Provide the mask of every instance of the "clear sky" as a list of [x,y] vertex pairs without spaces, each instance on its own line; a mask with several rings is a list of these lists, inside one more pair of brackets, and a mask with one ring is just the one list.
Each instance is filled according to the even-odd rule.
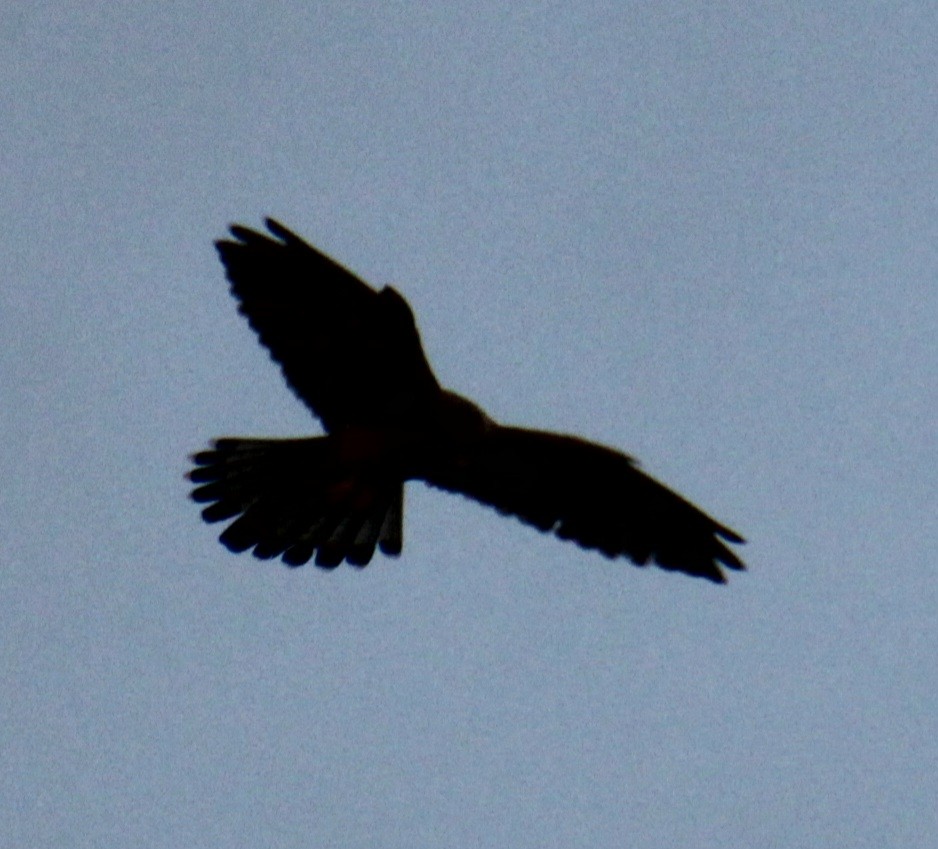
[[[0,846],[47,847],[792,847],[932,847],[938,845],[938,443],[938,7],[928,3],[442,2],[117,3],[16,3],[0,15],[0,258],[0,762]],[[375,284],[394,283],[412,303],[440,381],[476,399],[499,421],[573,432],[629,451],[653,473],[747,536],[747,571],[723,587],[586,553],[468,501],[413,484],[408,486],[403,557],[330,574],[229,555],[187,499],[187,455],[216,435],[301,435],[318,430],[236,312],[211,243],[232,220],[255,225],[272,214]]]

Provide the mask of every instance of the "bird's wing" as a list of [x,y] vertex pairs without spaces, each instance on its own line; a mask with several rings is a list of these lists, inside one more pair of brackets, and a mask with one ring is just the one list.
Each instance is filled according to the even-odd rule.
[[440,391],[424,355],[412,313],[404,298],[389,286],[379,292],[277,222],[267,218],[268,235],[236,224],[229,229],[233,238],[215,242],[240,310],[281,368],[288,385],[331,431],[350,425],[381,426],[413,408],[418,401]]
[[640,566],[653,562],[665,569],[682,572],[721,583],[726,582],[720,566],[738,570],[745,566],[724,542],[743,543],[741,536],[712,519],[692,504],[639,470],[627,455],[571,436],[493,425],[476,444],[426,477],[429,484],[465,495],[586,548],[596,549],[610,557],[624,556]]

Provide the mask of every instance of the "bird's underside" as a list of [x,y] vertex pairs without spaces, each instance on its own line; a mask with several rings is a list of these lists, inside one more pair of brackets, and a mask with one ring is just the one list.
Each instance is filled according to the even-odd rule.
[[403,483],[412,478],[474,499],[542,530],[613,557],[724,582],[722,567],[737,570],[745,568],[726,543],[743,543],[741,537],[638,469],[626,454],[575,437],[499,425],[473,403],[440,387],[425,357],[410,307],[394,289],[375,290],[275,221],[267,219],[268,235],[239,226],[231,227],[232,238],[215,243],[240,310],[279,365],[290,387],[322,422],[327,435],[302,439],[223,438],[193,457],[193,500],[207,504],[202,514],[206,522],[232,521],[219,538],[232,551],[252,550],[258,558],[277,558],[294,567],[312,559],[321,567],[368,564],[377,548],[392,557],[402,550]]

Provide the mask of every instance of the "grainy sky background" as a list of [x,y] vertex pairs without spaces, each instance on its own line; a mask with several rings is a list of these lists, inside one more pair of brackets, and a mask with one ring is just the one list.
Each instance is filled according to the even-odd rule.
[[[938,406],[938,10],[930,3],[470,3],[117,3],[15,3],[0,15],[0,191],[2,198],[0,309],[0,846],[47,847],[876,847],[938,846],[938,556],[935,417]],[[503,421],[575,432],[630,451],[651,471],[745,534],[749,571],[724,586],[605,561],[457,497],[409,486],[403,558],[327,574],[229,555],[187,500],[186,456],[214,435],[300,435],[317,429],[235,311],[211,244],[232,220],[254,225],[271,213],[377,285],[392,282],[412,301],[437,375]]]

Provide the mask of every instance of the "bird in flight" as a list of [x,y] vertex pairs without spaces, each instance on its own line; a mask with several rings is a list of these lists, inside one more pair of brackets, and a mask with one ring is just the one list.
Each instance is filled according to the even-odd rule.
[[624,453],[572,436],[501,425],[471,401],[443,388],[430,369],[409,304],[393,287],[376,290],[275,220],[266,219],[267,234],[235,224],[216,246],[240,311],[281,369],[286,382],[324,426],[324,436],[284,439],[220,438],[192,457],[192,500],[206,504],[201,517],[210,523],[233,520],[218,538],[230,550],[299,566],[311,560],[328,570],[344,562],[361,567],[369,563],[377,548],[390,557],[401,553],[404,483],[411,479],[466,496],[609,558],[623,557],[640,566],[651,565],[724,583],[723,567],[739,571],[745,566],[726,543],[744,543],[742,537],[645,473]]

